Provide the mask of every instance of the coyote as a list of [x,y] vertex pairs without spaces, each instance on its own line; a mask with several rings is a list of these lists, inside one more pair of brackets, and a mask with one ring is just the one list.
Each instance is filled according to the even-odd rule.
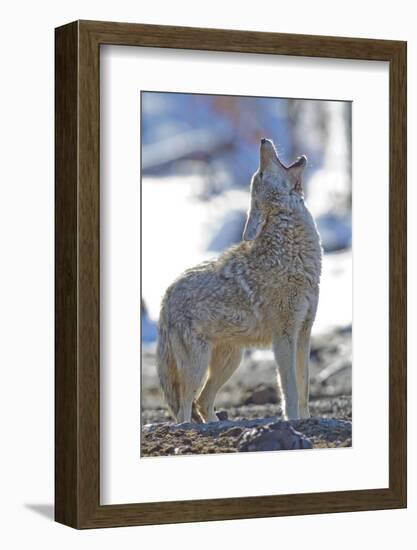
[[251,181],[250,206],[241,242],[225,251],[217,260],[206,262],[184,272],[167,290],[163,299],[158,329],[157,366],[161,385],[171,412],[178,422],[190,422],[192,418],[204,422],[218,421],[214,407],[216,394],[241,363],[242,347],[272,346],[278,369],[278,382],[284,419],[308,418],[310,334],[318,303],[322,250],[316,225],[304,202],[302,176],[307,160],[304,155],[287,168],[279,159],[273,141],[263,138],[260,145],[260,164]]

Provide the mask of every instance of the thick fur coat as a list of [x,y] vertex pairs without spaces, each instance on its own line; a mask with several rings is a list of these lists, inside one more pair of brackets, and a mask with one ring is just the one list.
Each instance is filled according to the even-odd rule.
[[205,422],[217,420],[214,407],[216,394],[240,364],[243,348],[272,346],[278,366],[278,381],[284,418],[308,418],[310,335],[318,304],[322,251],[316,225],[304,202],[302,183],[302,173],[307,160],[303,156],[288,168],[281,164],[272,141],[262,139],[260,149],[260,164],[251,181],[251,202],[242,242],[224,252],[217,260],[204,263],[186,271],[169,287],[163,299],[158,330],[157,363],[160,380],[167,402],[178,422],[191,421],[192,415]]

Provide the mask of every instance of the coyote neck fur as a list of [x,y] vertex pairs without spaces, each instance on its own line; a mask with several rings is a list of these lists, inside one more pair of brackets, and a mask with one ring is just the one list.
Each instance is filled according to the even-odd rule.
[[[243,242],[225,253],[219,260],[219,264],[228,271],[227,266],[230,260],[236,259],[242,266],[247,273],[257,272],[258,281],[260,274],[264,273],[264,278],[270,281],[271,270],[276,270],[282,284],[287,274],[287,282],[306,283],[314,287],[318,285],[321,271],[321,244],[315,223],[301,196],[293,196],[289,195],[279,206],[271,207],[267,214],[267,220],[261,235],[255,241]],[[238,252],[243,252],[243,258]]]

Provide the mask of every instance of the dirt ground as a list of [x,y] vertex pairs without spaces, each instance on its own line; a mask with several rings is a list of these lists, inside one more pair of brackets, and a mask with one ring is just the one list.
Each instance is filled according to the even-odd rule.
[[142,382],[141,457],[174,455],[242,452],[247,451],[347,447],[352,446],[351,353],[351,330],[349,328],[313,337],[310,361],[310,409],[312,419],[288,422],[281,421],[281,409],[277,392],[275,364],[271,352],[265,350],[247,351],[239,368],[221,390],[216,401],[216,408],[220,421],[207,424],[175,424],[166,408],[156,372],[154,348],[143,349],[141,378]]

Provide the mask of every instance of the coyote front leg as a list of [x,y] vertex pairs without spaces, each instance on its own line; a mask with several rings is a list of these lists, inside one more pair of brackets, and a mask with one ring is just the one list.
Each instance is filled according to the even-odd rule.
[[297,384],[299,395],[299,410],[301,418],[310,418],[309,407],[309,367],[310,345],[310,341],[312,325],[312,320],[306,319],[299,332],[297,345],[296,362],[296,370]]
[[275,335],[273,342],[273,349],[278,368],[278,381],[280,389],[282,405],[282,412],[284,420],[291,419],[299,419],[299,398],[296,379],[296,340],[295,336],[286,334]]

